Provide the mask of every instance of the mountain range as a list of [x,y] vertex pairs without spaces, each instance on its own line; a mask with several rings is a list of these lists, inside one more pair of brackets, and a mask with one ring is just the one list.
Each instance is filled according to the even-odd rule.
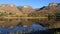
[[[44,21],[41,21],[44,22],[39,24],[43,24],[43,25],[51,27],[52,25],[55,26],[60,27],[60,15],[59,17],[60,13],[60,3],[51,3],[47,6],[43,6],[42,8],[35,9],[30,6],[17,6],[13,4],[0,4],[0,17],[47,17],[48,19]],[[17,22],[16,24],[18,24]],[[53,21],[53,19],[54,19],[54,20]],[[48,22],[48,20],[49,20],[49,21]],[[58,20],[58,21],[57,22],[57,20]],[[12,24],[13,24],[13,23],[12,22]],[[14,26],[15,26],[15,25],[14,24]]]

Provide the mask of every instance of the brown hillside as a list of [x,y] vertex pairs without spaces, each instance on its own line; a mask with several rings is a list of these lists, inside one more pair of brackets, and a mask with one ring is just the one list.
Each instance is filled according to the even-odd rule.
[[35,9],[34,9],[30,6],[18,6],[19,7],[17,8],[23,12],[21,13],[28,14],[35,11]]
[[[60,25],[59,24],[60,24],[60,21],[56,21],[56,19],[58,20],[59,19],[60,19],[60,16],[58,17],[55,15],[56,12],[57,14],[60,13],[60,3],[51,3],[48,6],[43,7],[36,11],[40,12],[43,16],[47,16],[48,17],[50,14],[51,16],[55,16],[56,18],[53,17],[53,19],[51,18],[51,20],[48,20],[49,21],[45,20],[45,21],[43,21],[43,24],[48,25],[48,27],[52,27],[52,28],[60,28]],[[58,19],[57,18],[58,18]]]
[[11,4],[1,4],[0,7],[0,12],[6,12],[10,13],[8,12],[15,13],[15,14],[20,16],[23,15],[22,12],[19,11],[15,5]]

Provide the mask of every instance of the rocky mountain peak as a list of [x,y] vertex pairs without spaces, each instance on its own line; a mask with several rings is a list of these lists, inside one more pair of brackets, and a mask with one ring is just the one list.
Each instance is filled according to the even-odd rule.
[[54,2],[53,2],[48,5],[50,6],[57,6],[58,4]]
[[28,6],[23,6],[23,8],[28,8]]
[[28,8],[33,8],[30,6],[24,6],[22,7],[27,9]]

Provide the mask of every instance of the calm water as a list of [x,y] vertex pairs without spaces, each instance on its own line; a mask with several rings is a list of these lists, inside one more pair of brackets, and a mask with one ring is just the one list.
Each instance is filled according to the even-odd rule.
[[[34,24],[30,27],[25,27],[17,26],[14,28],[0,28],[0,33],[3,34],[9,34],[9,32],[14,32],[14,34],[18,31],[24,33],[24,32],[29,33],[27,32],[31,31],[30,34],[36,33],[40,32],[38,33],[40,34],[41,31],[45,31],[48,32],[48,28],[46,27],[44,27],[38,24]],[[34,32],[37,31],[39,32]]]

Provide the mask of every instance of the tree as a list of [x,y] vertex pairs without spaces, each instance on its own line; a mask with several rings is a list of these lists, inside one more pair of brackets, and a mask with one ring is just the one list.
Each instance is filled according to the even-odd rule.
[[15,14],[10,12],[9,15],[13,15]]
[[60,12],[56,12],[55,14],[56,18],[56,21],[60,21]]
[[40,17],[42,15],[38,12],[31,12],[33,13],[29,13],[28,16],[36,17]]
[[0,16],[5,16],[9,14],[6,12],[2,12],[1,11]]
[[55,15],[48,14],[48,20],[55,19]]

